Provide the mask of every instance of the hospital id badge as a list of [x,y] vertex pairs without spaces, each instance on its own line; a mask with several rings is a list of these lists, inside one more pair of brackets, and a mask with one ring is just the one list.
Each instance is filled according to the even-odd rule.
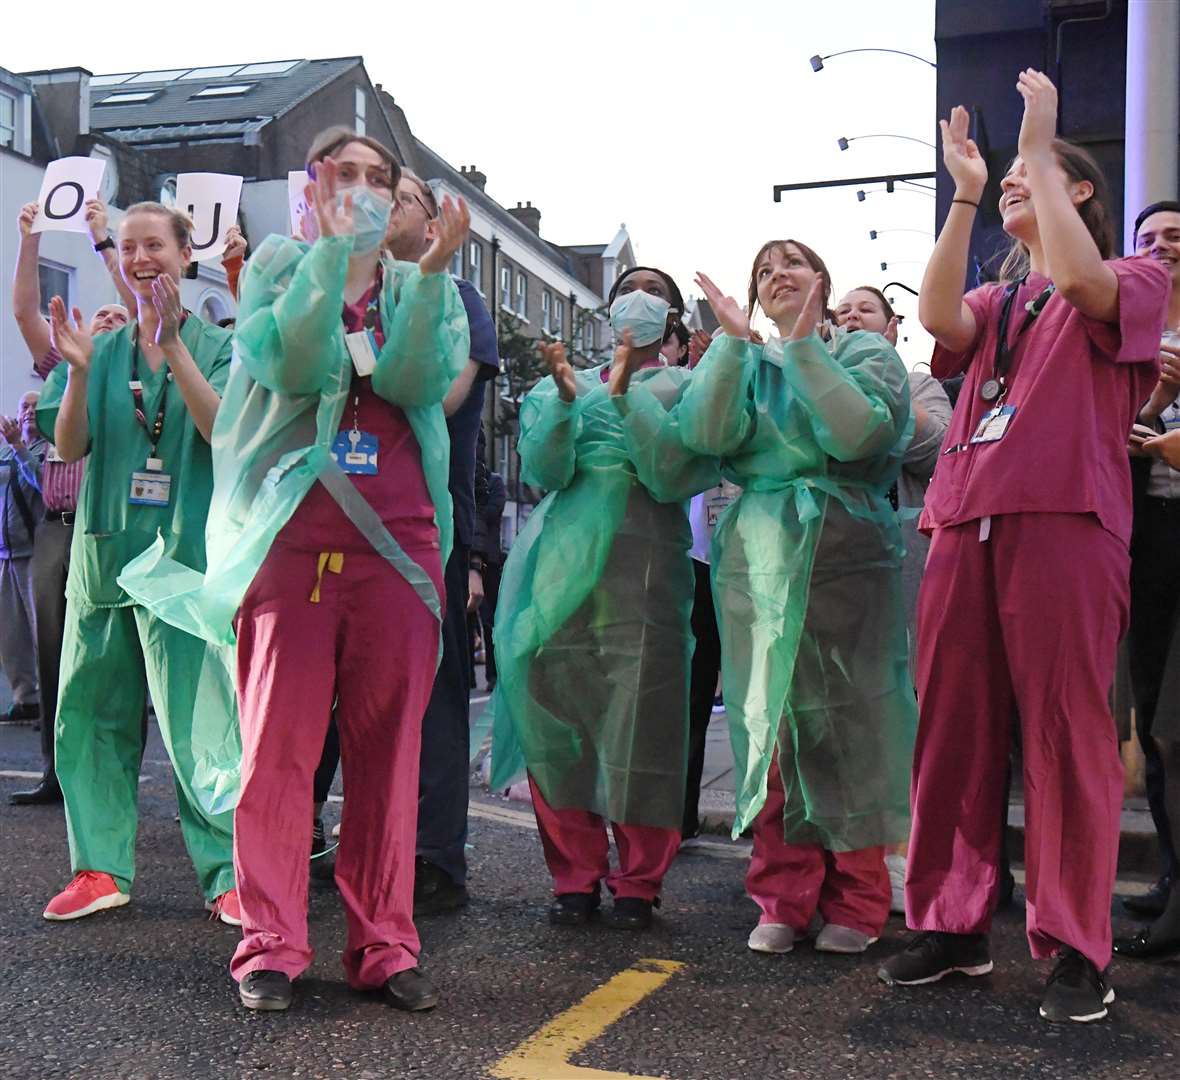
[[158,470],[152,470],[132,472],[129,500],[130,504],[160,507],[168,507],[170,500],[170,492],[172,479],[170,475]]
[[366,377],[371,375],[375,369],[377,358],[377,351],[375,345],[375,338],[370,330],[363,330],[345,334],[345,343],[351,357],[357,376]]
[[57,450],[55,445],[50,444],[47,451],[46,458],[46,463],[64,463],[64,460]]
[[1011,405],[1004,405],[990,410],[982,417],[974,435],[970,440],[971,445],[995,442],[1003,437],[1016,411],[1016,407]]
[[378,441],[376,436],[353,429],[348,431],[339,433],[333,443],[332,452],[335,461],[346,474],[355,475],[376,475],[378,471],[377,455],[378,451]]

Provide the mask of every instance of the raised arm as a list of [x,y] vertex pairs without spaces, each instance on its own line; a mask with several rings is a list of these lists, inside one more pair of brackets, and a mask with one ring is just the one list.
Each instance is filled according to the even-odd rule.
[[1046,263],[1046,273],[1066,300],[1081,313],[1105,322],[1117,322],[1119,286],[1116,274],[1105,262],[1077,208],[1075,200],[1093,196],[1093,187],[1087,182],[1062,184],[1052,144],[1057,125],[1057,92],[1052,82],[1042,73],[1029,69],[1019,75],[1017,88],[1024,100],[1024,113],[1017,147],[1026,168],[1029,186],[1036,211],[1037,225]]
[[975,318],[969,307],[963,302],[963,286],[966,274],[971,234],[975,216],[987,179],[987,166],[974,141],[968,137],[969,115],[963,106],[955,106],[948,121],[940,121],[944,163],[955,184],[954,199],[925,270],[919,296],[919,319],[928,332],[946,349],[954,353],[964,353],[974,340],[976,332]]
[[38,267],[40,234],[31,232],[31,227],[39,208],[36,202],[24,204],[18,216],[19,242],[13,284],[13,316],[35,363],[44,357],[51,345],[49,324],[40,311],[41,298]]
[[88,384],[94,341],[82,320],[81,312],[75,307],[71,326],[62,297],[53,297],[50,303],[50,315],[52,330],[52,343],[67,363],[58,365],[50,374],[38,408],[38,426],[47,433],[49,428],[42,423],[42,409],[52,418],[53,441],[59,454],[66,463],[80,460],[89,451],[90,435],[88,412]]
[[[137,309],[137,297],[123,279],[119,263],[118,252],[114,246],[108,245],[98,252],[111,278],[121,303],[126,307],[129,313],[134,314]],[[105,244],[109,237],[107,208],[100,198],[87,200],[85,218],[93,245]]]
[[152,301],[159,318],[156,341],[164,353],[171,372],[196,428],[207,442],[211,442],[212,429],[220,403],[220,396],[205,377],[193,358],[179,333],[183,311],[178,286],[170,276],[162,275],[152,282]]
[[567,487],[574,477],[576,461],[576,440],[579,424],[579,410],[576,378],[560,343],[540,345],[541,352],[552,372],[531,390],[522,403],[519,416],[520,432],[517,449],[521,460],[521,478],[526,483],[547,490],[558,490]]

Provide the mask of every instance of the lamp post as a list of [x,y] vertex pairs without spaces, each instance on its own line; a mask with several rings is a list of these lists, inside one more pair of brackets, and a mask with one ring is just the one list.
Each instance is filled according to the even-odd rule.
[[843,50],[825,55],[813,55],[809,61],[813,71],[818,72],[824,69],[824,61],[836,57],[856,53],[871,52],[886,53],[905,56],[917,60],[935,69],[937,68],[937,64],[918,55],[901,50],[874,47]]
[[880,193],[906,193],[921,194],[932,199],[936,197],[933,191],[921,185],[915,185],[903,188],[897,188],[891,179],[884,188],[877,188],[869,190],[857,189],[856,196],[858,201],[863,203],[869,194]]
[[936,146],[928,141],[904,135],[887,133],[878,133],[852,137],[840,137],[836,140],[840,151],[847,151],[851,142],[868,139],[891,138],[918,143],[933,150],[937,150]]

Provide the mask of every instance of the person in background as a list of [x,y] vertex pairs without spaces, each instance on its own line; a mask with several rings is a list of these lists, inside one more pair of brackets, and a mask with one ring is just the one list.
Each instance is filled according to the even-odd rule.
[[906,877],[907,925],[918,933],[877,972],[886,984],[924,985],[956,972],[979,977],[992,970],[988,933],[1000,885],[998,857],[1012,713],[1018,712],[1022,735],[1026,819],[1027,941],[1035,958],[1055,959],[1038,1012],[1049,1022],[1091,1022],[1105,1017],[1115,994],[1106,979],[1111,953],[1110,903],[1115,879],[1124,772],[1109,704],[1117,647],[1128,616],[1131,484],[1125,444],[1136,414],[1156,383],[1169,277],[1162,265],[1146,258],[1117,259],[1103,171],[1087,152],[1056,137],[1058,92],[1046,75],[1028,68],[1016,80],[1025,107],[1016,157],[1003,179],[999,209],[1012,245],[1001,280],[962,295],[971,231],[987,179],[987,164],[968,134],[969,116],[960,106],[941,124],[944,160],[956,192],[922,282],[919,317],[938,343],[931,366],[936,377],[967,374],[920,522],[933,535],[919,600],[917,681],[921,713],[913,770],[913,822]]
[[[1131,544],[1131,615],[1126,644],[1135,709],[1136,732],[1145,757],[1147,797],[1157,832],[1164,872],[1145,896],[1124,899],[1124,908],[1155,920],[1135,936],[1114,941],[1114,952],[1133,959],[1154,959],[1180,952],[1180,879],[1174,830],[1180,826],[1180,754],[1180,578],[1175,565],[1180,543],[1180,472],[1165,449],[1180,439],[1180,351],[1180,201],[1152,203],[1138,215],[1135,226],[1135,251],[1161,264],[1170,273],[1171,287],[1160,358],[1162,363],[1161,376],[1132,433],[1132,470],[1134,497],[1134,521]],[[1144,439],[1149,431],[1157,437]]]
[[[504,558],[501,542],[501,526],[506,500],[506,487],[502,476],[498,472],[487,471],[487,495],[480,512],[475,549],[480,551],[484,559],[483,581],[484,593],[479,605],[478,614],[484,643],[485,659],[485,688],[489,693],[494,690],[497,679],[494,628],[494,619]],[[479,458],[477,467],[487,469]]]
[[[911,646],[909,655],[912,675],[915,655],[917,597],[930,540],[917,528],[916,510],[921,510],[952,413],[952,406],[940,383],[927,372],[912,370],[908,373],[915,430],[904,455],[894,494],[897,508],[904,512],[900,522],[906,551],[902,564],[902,579],[907,626]],[[862,330],[880,334],[896,349],[899,320],[884,294],[873,286],[864,285],[854,289],[844,296],[833,311],[836,325],[849,331]],[[905,844],[885,855],[891,886],[891,911],[904,914]]]
[[41,470],[48,445],[37,428],[35,410],[39,395],[30,391],[21,397],[15,419],[0,415],[0,665],[13,691],[13,703],[5,718],[8,722],[35,721],[42,712],[38,691],[31,567],[37,526],[42,517]]

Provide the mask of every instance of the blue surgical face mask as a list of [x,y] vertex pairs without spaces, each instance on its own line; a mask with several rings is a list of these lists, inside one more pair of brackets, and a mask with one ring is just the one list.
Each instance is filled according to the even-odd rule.
[[355,233],[353,254],[367,254],[379,248],[386,235],[392,210],[392,202],[381,197],[368,188],[358,185],[339,191],[338,198],[342,207],[345,194],[352,195],[352,211]]
[[609,313],[610,325],[620,340],[625,330],[631,330],[633,346],[644,346],[663,339],[667,331],[668,315],[672,309],[670,302],[640,289],[617,297],[611,305]]

